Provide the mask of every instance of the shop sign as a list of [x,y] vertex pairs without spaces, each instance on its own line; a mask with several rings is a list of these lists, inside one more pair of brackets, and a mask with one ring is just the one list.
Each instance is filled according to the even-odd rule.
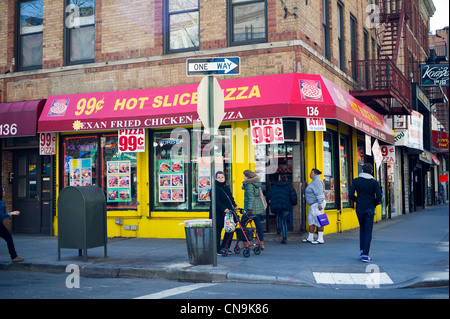
[[118,131],[118,148],[120,153],[125,152],[145,152],[145,129],[122,129]]
[[449,134],[448,132],[432,130],[432,151],[435,152],[448,152],[449,148]]
[[283,123],[281,118],[269,118],[267,119],[255,119],[250,121],[251,125],[251,132],[253,145],[274,144],[284,144],[284,138]]
[[42,155],[56,155],[56,133],[40,133],[40,141],[39,154]]
[[326,131],[326,121],[325,119],[317,118],[308,118],[307,121],[307,130],[310,131]]
[[421,87],[426,87],[449,86],[449,63],[445,64],[432,64],[420,65],[421,77]]
[[380,166],[383,160],[383,157],[380,146],[379,145],[378,140],[375,140],[375,141],[372,147],[372,150],[377,168]]
[[394,163],[395,161],[395,146],[393,145],[383,145],[379,148],[381,149],[382,157],[382,163]]

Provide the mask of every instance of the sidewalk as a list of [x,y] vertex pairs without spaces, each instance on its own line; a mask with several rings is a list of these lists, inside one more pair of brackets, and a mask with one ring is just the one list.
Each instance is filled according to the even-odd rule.
[[88,249],[88,261],[84,262],[83,257],[78,257],[78,249],[61,249],[61,261],[57,259],[57,237],[26,235],[13,235],[18,254],[26,260],[21,263],[11,264],[6,246],[3,240],[0,245],[0,270],[21,270],[64,273],[68,264],[77,264],[80,268],[82,277],[134,278],[151,278],[199,282],[216,282],[233,281],[259,283],[269,283],[310,286],[357,288],[369,285],[378,285],[382,288],[394,288],[432,286],[448,286],[449,278],[449,205],[442,205],[375,223],[371,252],[371,257],[375,260],[370,265],[359,261],[359,229],[326,235],[324,245],[313,245],[301,242],[302,237],[295,234],[288,235],[288,245],[280,245],[281,237],[273,234],[266,234],[265,249],[259,256],[252,252],[249,258],[234,254],[227,257],[217,256],[218,265],[193,266],[189,264],[185,239],[149,239],[139,238],[110,240],[107,247],[109,257],[103,258],[103,247]]

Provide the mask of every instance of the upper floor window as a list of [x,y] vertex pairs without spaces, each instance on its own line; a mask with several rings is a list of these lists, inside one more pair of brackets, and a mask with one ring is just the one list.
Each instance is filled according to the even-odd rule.
[[164,47],[165,53],[198,50],[200,46],[199,10],[199,0],[169,0],[164,2]]
[[330,33],[329,12],[329,0],[322,0],[322,24],[323,46],[323,55],[326,59],[330,60],[331,58],[330,41]]
[[344,33],[345,35],[344,24],[344,8],[342,4],[343,3],[338,2],[337,5],[337,31],[338,35],[339,57],[339,66],[341,70],[345,72],[345,38]]
[[267,0],[229,0],[228,10],[228,36],[230,45],[237,45],[253,43],[266,42],[268,41],[267,32]]
[[65,54],[66,64],[92,63],[95,59],[95,0],[66,0],[65,13],[66,11],[65,26]]
[[17,50],[16,54],[17,60],[17,65],[19,70],[25,70],[41,68],[42,66],[43,31],[43,0],[34,0],[32,1],[19,1],[17,11],[17,22],[18,27]]

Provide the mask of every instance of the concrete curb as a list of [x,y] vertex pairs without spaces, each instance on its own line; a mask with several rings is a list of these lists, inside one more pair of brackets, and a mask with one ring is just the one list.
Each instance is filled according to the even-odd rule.
[[[294,278],[278,276],[247,274],[243,273],[229,272],[215,268],[211,271],[198,270],[193,267],[187,267],[182,269],[176,268],[163,268],[155,269],[127,267],[95,266],[85,265],[80,267],[80,276],[88,278],[126,278],[159,279],[170,280],[184,282],[239,282],[265,284],[271,284],[286,285],[308,287],[325,287],[330,286],[320,284],[314,285],[298,279]],[[42,272],[56,274],[67,274],[66,269],[67,265],[61,264],[6,263],[0,263],[0,270]],[[385,285],[383,288],[418,288],[441,287],[449,287],[449,281],[448,273],[440,273],[433,276],[421,278],[417,280],[400,283],[390,287]]]

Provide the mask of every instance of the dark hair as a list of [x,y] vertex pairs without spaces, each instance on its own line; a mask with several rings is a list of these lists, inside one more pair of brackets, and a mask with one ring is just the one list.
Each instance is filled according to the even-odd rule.
[[215,175],[216,179],[219,174],[220,174],[224,175],[225,178],[225,176],[224,172],[222,171],[217,171]]
[[288,175],[287,174],[283,174],[280,176],[280,180],[283,181],[287,182],[289,179]]
[[3,189],[1,185],[0,187],[0,200],[4,199],[3,198]]
[[315,172],[314,173],[318,175],[319,175],[323,173],[319,170],[315,168],[314,168],[311,170]]
[[372,164],[368,163],[366,163],[362,166],[362,171],[365,173],[369,173],[370,175],[373,171],[373,167]]

